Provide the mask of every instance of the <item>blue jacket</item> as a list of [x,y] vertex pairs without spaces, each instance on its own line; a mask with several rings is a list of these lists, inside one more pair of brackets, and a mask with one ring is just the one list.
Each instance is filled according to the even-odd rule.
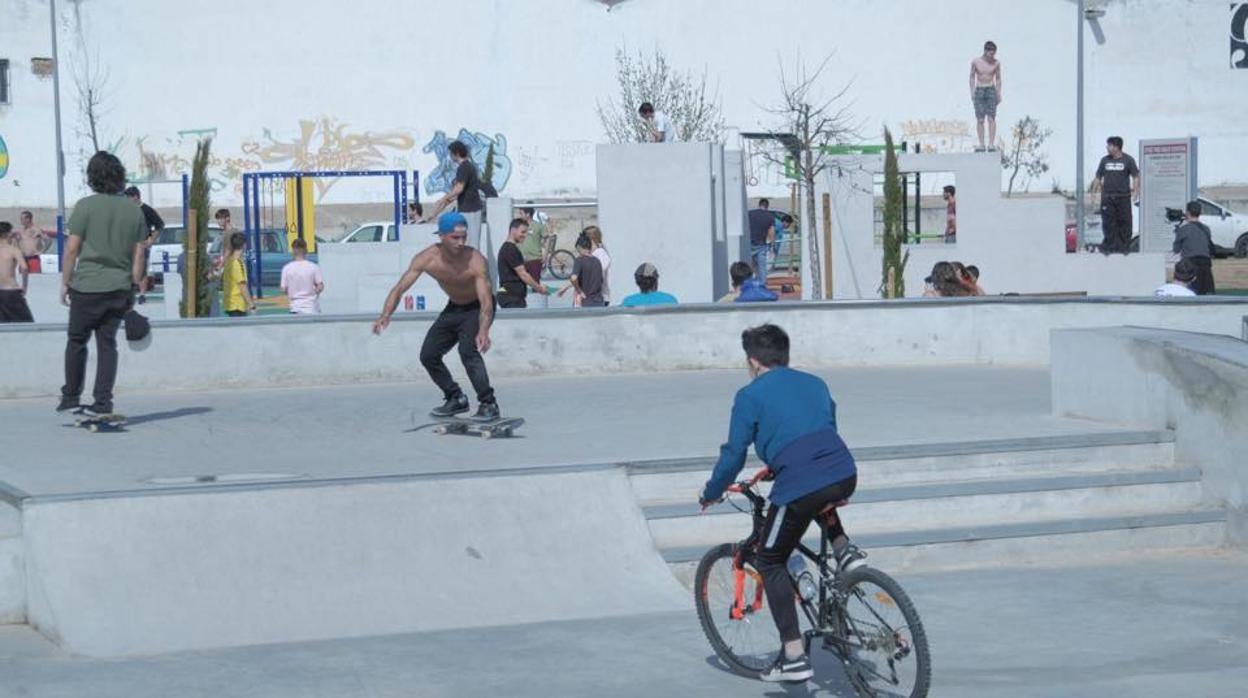
[[856,474],[856,466],[851,453],[837,433],[834,402],[825,382],[817,376],[785,367],[775,367],[759,376],[737,392],[732,409],[728,441],[721,446],[720,455],[701,497],[705,502],[718,500],[744,467],[749,446],[753,444],[758,457],[772,469],[775,479],[770,496],[772,503],[783,505]]
[[766,287],[764,283],[758,279],[753,277],[745,280],[742,284],[738,295],[734,302],[740,303],[753,302],[765,302],[778,300],[778,295]]

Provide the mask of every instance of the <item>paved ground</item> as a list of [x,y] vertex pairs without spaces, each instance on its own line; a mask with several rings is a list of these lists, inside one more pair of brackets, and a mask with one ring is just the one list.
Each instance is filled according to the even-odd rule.
[[[715,661],[691,611],[680,613],[223,650],[124,660],[91,660],[63,656],[26,628],[0,627],[0,696],[135,698],[177,696],[349,697],[474,696],[852,696],[837,665],[826,655],[817,655],[817,680],[798,687],[768,686],[729,675]],[[1248,556],[1228,553],[1178,557],[1151,557],[1112,565],[1064,568],[994,569],[902,578],[925,620],[933,646],[934,696],[1035,698],[1055,696],[1242,697],[1248,671]]]
[[[84,492],[142,487],[148,479],[247,473],[281,473],[322,477],[428,472],[706,456],[714,455],[725,436],[732,394],[749,379],[745,370],[502,380],[496,387],[504,413],[528,419],[516,439],[487,441],[469,437],[432,435],[425,414],[441,397],[430,383],[183,393],[119,395],[118,408],[129,415],[128,432],[95,434],[67,427],[72,418],[54,413],[50,399],[0,400],[0,454],[0,479],[33,494]],[[926,369],[842,369],[823,372],[838,399],[841,429],[851,447],[1104,432],[1124,426],[1050,417],[1048,373],[1046,369],[967,367]]]

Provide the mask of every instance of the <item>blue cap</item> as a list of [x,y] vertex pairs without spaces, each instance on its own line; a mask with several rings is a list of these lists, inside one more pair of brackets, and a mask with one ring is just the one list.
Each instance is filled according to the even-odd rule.
[[438,220],[438,228],[437,233],[440,235],[451,233],[457,225],[467,226],[467,220],[460,212],[448,212],[440,216]]

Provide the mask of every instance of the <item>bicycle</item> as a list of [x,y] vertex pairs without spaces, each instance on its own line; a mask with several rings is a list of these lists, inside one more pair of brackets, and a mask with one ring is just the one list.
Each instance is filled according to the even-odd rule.
[[552,231],[542,236],[543,257],[545,261],[544,266],[545,271],[553,278],[561,281],[566,280],[570,277],[576,256],[570,251],[563,249],[556,249],[557,234]]
[[[930,659],[925,631],[912,601],[898,583],[882,571],[863,564],[841,573],[831,553],[826,524],[847,501],[831,504],[818,516],[821,532],[818,552],[800,543],[795,552],[815,564],[815,576],[807,568],[791,579],[808,628],[802,635],[808,655],[815,639],[839,658],[860,697],[897,696],[921,698],[927,695],[930,683]],[[756,678],[774,662],[780,644],[765,601],[762,575],[754,568],[753,559],[765,521],[766,498],[755,489],[770,473],[765,467],[749,479],[730,486],[727,491],[746,496],[752,507],[753,530],[743,541],[715,546],[703,556],[696,571],[694,589],[695,602],[701,626],[717,656],[737,675]]]

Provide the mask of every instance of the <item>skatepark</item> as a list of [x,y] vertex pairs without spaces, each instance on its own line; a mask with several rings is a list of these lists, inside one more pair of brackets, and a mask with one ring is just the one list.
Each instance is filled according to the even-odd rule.
[[[105,696],[210,692],[222,672],[256,673],[254,695],[295,695],[343,682],[324,668],[342,662],[375,695],[561,695],[591,680],[606,695],[668,694],[710,687],[726,695],[766,695],[764,686],[725,673],[698,630],[689,589],[693,563],[707,547],[743,536],[749,520],[725,505],[699,516],[695,499],[724,437],[731,396],[746,381],[736,329],[770,321],[790,328],[795,338],[793,364],[824,376],[837,400],[841,430],[859,462],[861,485],[843,518],[872,561],[910,588],[932,638],[936,695],[1050,695],[1062,685],[1112,694],[1172,695],[1197,685],[1201,695],[1233,695],[1243,678],[1242,587],[1226,581],[1243,577],[1244,417],[1248,408],[1247,302],[1224,299],[959,299],[721,307],[500,312],[490,359],[504,413],[527,419],[512,439],[433,435],[424,413],[438,398],[411,359],[432,313],[408,313],[380,338],[362,316],[156,322],[151,347],[123,354],[122,385],[129,421],[123,432],[90,434],[50,411],[57,379],[35,373],[6,379],[1,469],[0,655],[15,682],[50,695],[72,695],[91,684]],[[0,327],[0,350],[56,350],[63,329]],[[825,656],[815,693],[850,696],[837,664]],[[538,667],[553,654],[578,656],[578,673],[547,679]],[[304,364],[280,360],[303,343],[335,348]],[[199,350],[216,357],[197,373],[174,370]]]

